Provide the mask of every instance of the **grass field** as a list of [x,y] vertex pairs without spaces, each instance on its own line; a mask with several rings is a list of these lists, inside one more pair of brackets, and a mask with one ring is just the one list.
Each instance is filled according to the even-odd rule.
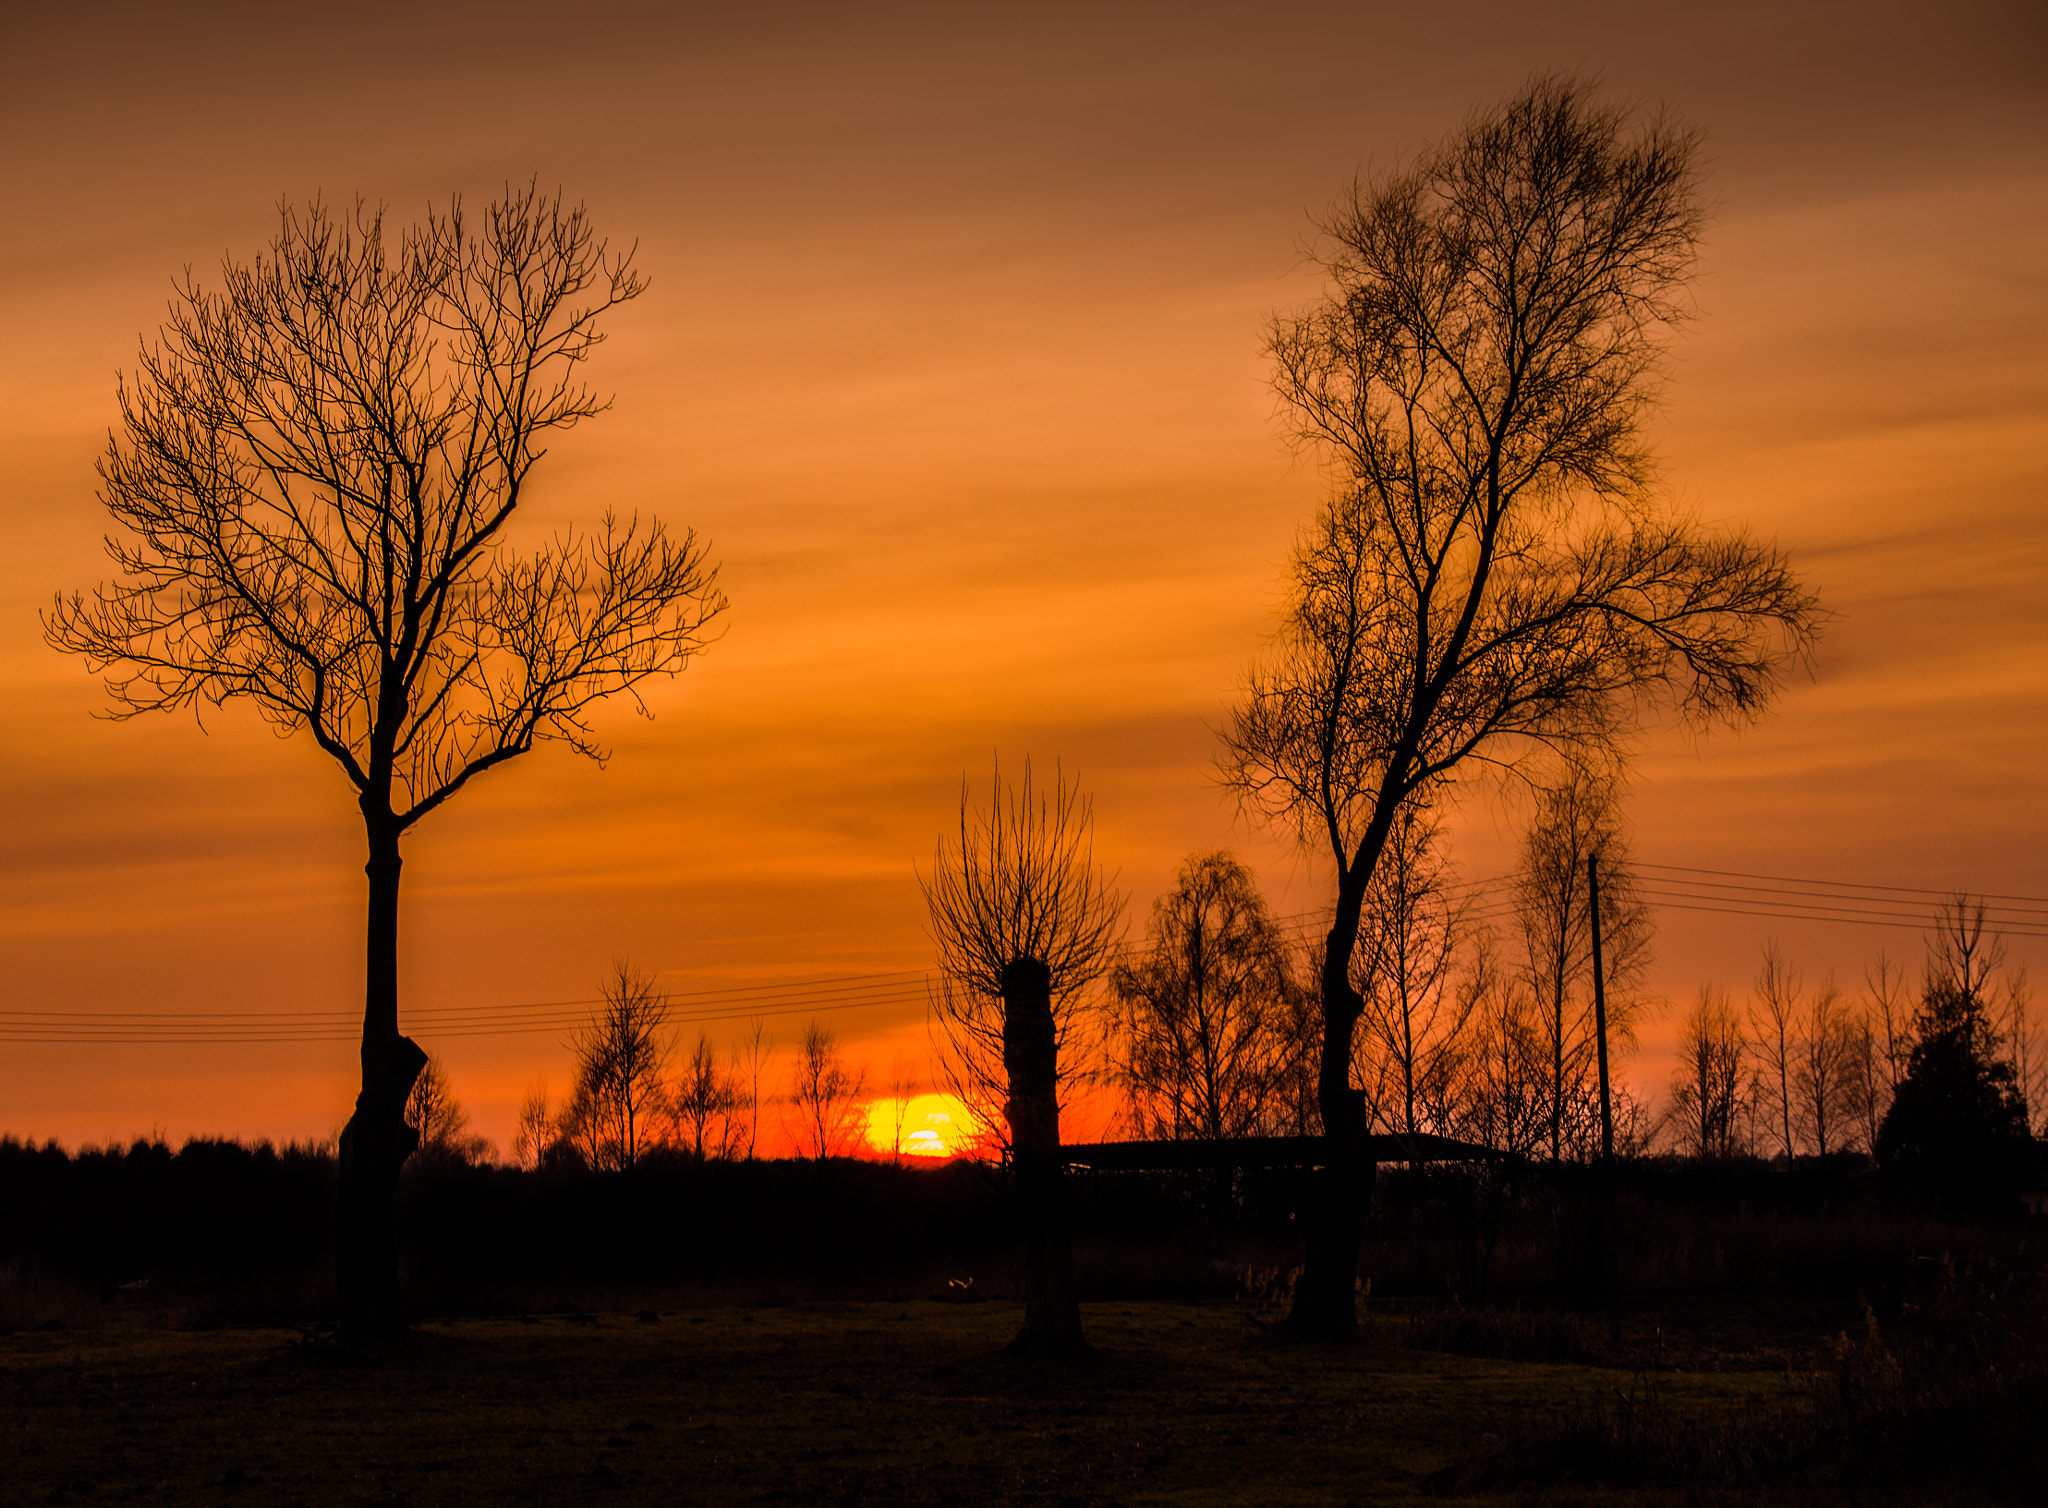
[[[6,1501],[303,1504],[619,1503],[1332,1504],[1408,1501],[1669,1502],[1675,1483],[1627,1489],[1520,1475],[1524,1447],[1540,1457],[1571,1424],[1639,1407],[1652,1385],[1663,1416],[1699,1421],[1797,1406],[1802,1384],[1782,1368],[1645,1374],[1619,1368],[1481,1360],[1372,1341],[1341,1349],[1279,1347],[1232,1305],[1091,1304],[1086,1322],[1100,1355],[1074,1367],[1020,1364],[999,1352],[1018,1322],[1011,1304],[838,1304],[428,1322],[374,1356],[342,1350],[323,1336],[284,1329],[34,1331],[0,1337],[0,1445]],[[1701,1503],[1774,1500],[1702,1487],[1676,1496]]]

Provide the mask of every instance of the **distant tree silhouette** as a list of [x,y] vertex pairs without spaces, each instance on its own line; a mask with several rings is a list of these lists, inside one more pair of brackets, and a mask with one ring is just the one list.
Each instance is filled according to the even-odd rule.
[[1798,1047],[1793,1084],[1806,1145],[1819,1158],[1848,1149],[1856,1117],[1856,1056],[1859,1046],[1855,1026],[1833,981],[1827,981],[1812,996]]
[[444,1065],[437,1055],[429,1055],[408,1096],[405,1118],[419,1135],[418,1155],[473,1163],[488,1155],[490,1143],[485,1138],[466,1135],[470,1117],[456,1098]]
[[100,497],[122,532],[106,543],[120,576],[88,597],[60,597],[44,623],[49,642],[102,670],[118,716],[246,699],[282,733],[305,729],[352,783],[367,832],[369,892],[361,1094],[342,1136],[337,1266],[349,1328],[364,1332],[396,1323],[398,1295],[392,1212],[398,1170],[417,1142],[402,1110],[426,1055],[398,1029],[397,936],[401,836],[480,774],[551,738],[598,758],[589,712],[601,698],[684,668],[725,602],[696,537],[607,516],[599,532],[514,547],[506,532],[546,441],[607,406],[576,379],[608,310],[639,295],[645,282],[595,235],[583,211],[529,188],[510,191],[474,217],[457,202],[388,237],[380,209],[282,208],[279,233],[251,264],[224,261],[219,292],[184,279],[158,338],[117,391],[121,422],[100,463]]
[[1929,945],[1928,974],[1907,1067],[1879,1129],[1876,1157],[1884,1170],[1925,1187],[1951,1204],[1983,1206],[2011,1198],[2024,1175],[2033,1146],[2024,1100],[2013,1065],[2000,1055],[2001,1037],[1992,1015],[1991,982],[2003,958],[2003,940],[1987,929],[1984,905],[1958,894],[1940,908]]
[[1218,1138],[1294,1132],[1299,1106],[1288,1101],[1293,1067],[1312,1047],[1304,993],[1294,975],[1289,946],[1250,870],[1230,852],[1192,854],[1182,864],[1175,887],[1155,902],[1146,949],[1111,973],[1113,1016],[1112,1071],[1136,1135],[1153,1139]]
[[1880,1126],[1877,1153],[1880,1166],[1964,1200],[2011,1194],[2022,1177],[2031,1144],[2024,1106],[2011,1064],[1999,1059],[1982,1000],[1951,981],[1936,981],[1926,990],[1907,1071]]
[[673,1003],[648,977],[620,962],[601,988],[601,1003],[572,1039],[576,1066],[572,1094],[558,1124],[558,1133],[579,1150],[590,1167],[611,1171],[629,1171],[658,1139],[661,1127],[670,1114],[669,1091],[665,1076],[672,1047],[667,1027]]
[[858,1149],[863,1124],[859,1100],[866,1083],[864,1070],[850,1070],[830,1028],[814,1020],[808,1024],[793,1067],[789,1102],[798,1119],[798,1142],[803,1153],[819,1159],[836,1155],[850,1155]]
[[538,1167],[543,1157],[556,1139],[555,1117],[544,1082],[537,1082],[529,1087],[522,1099],[518,1114],[512,1150],[514,1162],[522,1167]]
[[1683,1026],[1677,1068],[1671,1086],[1671,1117],[1684,1150],[1702,1162],[1724,1162],[1736,1155],[1740,1145],[1742,1100],[1748,1080],[1746,1061],[1749,1047],[1740,1020],[1723,993],[1704,985]]
[[678,1143],[689,1150],[696,1160],[732,1157],[747,1143],[746,1127],[738,1116],[746,1102],[746,1090],[738,1072],[721,1065],[709,1036],[701,1032],[691,1053],[678,1073],[669,1104]]
[[1844,1108],[1859,1137],[1862,1147],[1874,1157],[1879,1124],[1889,1104],[1889,1090],[1885,1082],[1878,1028],[1867,1009],[1859,1004],[1845,1008],[1845,1091]]
[[1411,804],[1399,814],[1371,881],[1363,909],[1353,979],[1365,1006],[1358,1058],[1377,1058],[1368,1099],[1375,1103],[1378,1121],[1389,1131],[1441,1130],[1427,1108],[1445,1102],[1478,996],[1459,985],[1458,958],[1467,940],[1465,910],[1454,887],[1454,875],[1441,844],[1441,821],[1435,814]]
[[1866,1016],[1870,1019],[1887,1101],[1903,1076],[1911,1048],[1912,1006],[1903,970],[1892,961],[1886,952],[1881,950],[1865,971],[1867,997]]
[[[1571,79],[1543,78],[1405,167],[1351,187],[1321,224],[1329,293],[1303,315],[1276,320],[1268,344],[1296,438],[1331,462],[1333,493],[1303,532],[1288,571],[1289,602],[1275,648],[1253,669],[1225,731],[1224,776],[1249,809],[1285,823],[1335,865],[1335,915],[1322,952],[1319,1103],[1326,1132],[1343,1148],[1361,1135],[1364,1106],[1349,1082],[1354,1033],[1366,1005],[1349,974],[1370,882],[1402,811],[1452,778],[1547,748],[1587,762],[1611,757],[1649,700],[1669,700],[1697,722],[1754,716],[1817,629],[1818,608],[1777,551],[1658,512],[1641,421],[1652,401],[1664,330],[1680,318],[1703,211],[1694,162],[1698,135],[1661,118],[1638,128]],[[1302,1335],[1354,1335],[1362,1163],[1339,1156],[1322,1174],[1288,1329]]]
[[891,1145],[892,1156],[900,1161],[903,1157],[910,1102],[921,1087],[908,1060],[899,1058],[892,1062],[886,1088],[889,1097],[892,1136]]
[[741,1041],[735,1073],[737,1081],[743,1085],[748,1118],[745,1145],[745,1156],[750,1162],[755,1158],[758,1141],[762,1075],[773,1046],[765,1018],[757,1017],[752,1020],[747,1034]]
[[2016,1084],[2032,1127],[2048,1121],[2044,1114],[2044,1071],[2048,1071],[2048,1062],[2044,1062],[2036,1042],[2031,1016],[2031,989],[2025,967],[2020,967],[2006,979],[2004,991],[2004,1033],[2015,1074]]
[[1464,986],[1473,1004],[1468,1026],[1450,1069],[1453,1077],[1450,1099],[1441,1129],[1447,1134],[1522,1157],[1534,1156],[1544,1141],[1548,1120],[1547,1061],[1533,1006],[1514,971],[1502,968],[1482,933]]
[[1028,760],[1020,788],[1006,786],[996,768],[988,807],[976,812],[963,779],[957,843],[938,842],[931,876],[921,878],[943,982],[934,1004],[942,1040],[942,1065],[962,1098],[989,1122],[985,1107],[999,1102],[1016,1173],[1019,1209],[1025,1230],[1025,1317],[1012,1348],[1026,1354],[1069,1356],[1087,1351],[1074,1283],[1059,1146],[1060,1085],[1074,1073],[1073,1050],[1083,1038],[1082,995],[1104,970],[1118,937],[1123,901],[1092,860],[1091,805],[1058,775],[1051,795],[1034,792]]
[[1754,987],[1750,1021],[1751,1048],[1757,1061],[1760,1106],[1772,1120],[1788,1169],[1796,1151],[1793,1130],[1796,1096],[1794,1079],[1798,1050],[1796,1030],[1799,1003],[1803,988],[1801,978],[1774,941],[1766,945]]
[[[1989,926],[1987,908],[1982,900],[1958,891],[1938,906],[1927,940],[1926,978],[1988,1008],[1994,993],[1994,980],[2005,961],[2006,950],[2003,938]],[[1916,1021],[1916,1031],[1925,1025],[1924,1011]]]
[[1548,1153],[1552,1160],[1597,1152],[1596,1020],[1592,988],[1593,935],[1588,859],[1598,854],[1601,884],[1600,929],[1610,1047],[1632,1043],[1638,1008],[1637,988],[1649,964],[1654,926],[1634,875],[1614,778],[1568,765],[1563,780],[1540,791],[1513,882],[1514,917],[1525,987],[1531,997],[1543,1047]]

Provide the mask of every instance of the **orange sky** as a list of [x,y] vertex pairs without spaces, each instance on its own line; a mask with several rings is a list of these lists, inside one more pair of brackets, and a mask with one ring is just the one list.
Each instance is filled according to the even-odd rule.
[[[306,741],[276,742],[246,711],[105,725],[95,682],[41,645],[35,608],[102,575],[92,463],[113,414],[113,377],[159,320],[171,274],[261,246],[280,197],[371,195],[400,210],[533,177],[580,197],[653,278],[592,368],[617,407],[556,447],[528,504],[540,521],[639,508],[711,537],[733,602],[726,639],[637,719],[617,709],[607,770],[546,750],[485,778],[408,840],[403,952],[407,1004],[484,1005],[585,998],[617,957],[684,991],[927,965],[913,866],[992,751],[1078,767],[1097,800],[1099,848],[1144,912],[1190,848],[1237,846],[1290,914],[1320,903],[1321,872],[1235,819],[1208,777],[1213,727],[1272,616],[1279,564],[1318,484],[1277,442],[1258,349],[1262,319],[1311,291],[1297,256],[1307,218],[1358,167],[1387,164],[1544,67],[1577,67],[1710,128],[1715,220],[1658,438],[1680,501],[1784,541],[1839,613],[1814,679],[1743,736],[1645,737],[1632,804],[1638,856],[1665,864],[2048,895],[2040,747],[2048,722],[2048,434],[2048,173],[2042,24],[2033,5],[1165,5],[624,7],[369,5],[345,23],[283,21],[273,6],[138,7],[11,23],[0,72],[8,226],[1,241],[0,662],[15,713],[0,726],[0,973],[6,1009],[242,1011],[352,1008],[360,999],[360,829],[344,784]],[[349,1044],[118,1048],[0,1043],[0,1130],[79,1141],[144,1132],[327,1135],[346,1117],[354,1062]],[[1914,934],[1665,913],[1655,986],[1681,1000],[1704,978],[1742,985],[1766,936],[1849,981],[1879,942],[1917,961]],[[433,1040],[480,1129],[503,1140],[525,1083],[567,1076],[556,1034]],[[915,1001],[830,1018],[877,1078],[924,1047]],[[1503,867],[1514,821],[1479,791],[1459,818],[1468,873]]]

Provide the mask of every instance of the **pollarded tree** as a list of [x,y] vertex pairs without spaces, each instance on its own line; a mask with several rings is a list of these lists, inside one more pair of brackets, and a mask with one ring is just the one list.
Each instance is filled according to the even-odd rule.
[[1092,859],[1091,805],[1058,774],[1051,794],[1034,791],[1028,760],[1020,787],[1007,786],[996,769],[988,808],[977,812],[963,780],[957,842],[939,840],[930,877],[921,879],[942,978],[935,1006],[943,1072],[986,1126],[998,1105],[1014,1165],[1025,1240],[1024,1323],[1012,1347],[1022,1353],[1072,1357],[1085,1351],[1065,1217],[1059,1122],[1061,1085],[1074,1071],[1074,1047],[1088,1035],[1082,997],[1104,969],[1118,939],[1123,900]]
[[1123,901],[1092,859],[1092,805],[1058,773],[1051,795],[1035,788],[1028,759],[1020,785],[1012,788],[995,769],[988,806],[977,809],[963,779],[957,841],[938,841],[931,876],[921,879],[941,976],[933,1004],[940,1071],[948,1087],[985,1124],[999,1146],[1013,1146],[1006,1120],[1011,1088],[1007,1030],[1012,1014],[1035,1014],[1040,992],[1051,1021],[1050,1051],[1057,1095],[1088,1064],[1098,1034],[1086,1008],[1088,991],[1106,970],[1118,940]]
[[606,312],[644,290],[629,260],[597,239],[584,212],[530,188],[510,191],[476,217],[458,202],[390,235],[380,209],[285,208],[269,249],[247,264],[225,259],[217,291],[186,277],[135,376],[118,384],[120,423],[100,464],[100,497],[120,529],[106,544],[120,576],[88,596],[60,597],[44,624],[50,642],[104,672],[117,716],[245,700],[282,733],[306,731],[351,783],[367,834],[369,891],[361,1092],[342,1137],[337,1266],[349,1328],[374,1331],[395,1321],[398,1297],[393,1202],[399,1167],[417,1143],[401,1112],[426,1054],[399,1030],[397,944],[401,837],[479,775],[551,739],[601,758],[589,715],[598,700],[684,668],[725,603],[699,541],[637,518],[515,547],[508,530],[548,440],[608,406],[578,379]]
[[1400,812],[1474,766],[1507,767],[1535,748],[1595,761],[1609,757],[1654,701],[1674,704],[1696,722],[1755,716],[1817,630],[1818,608],[1779,552],[1738,535],[1718,535],[1658,507],[1642,421],[1654,398],[1665,330],[1680,318],[1704,212],[1695,168],[1698,134],[1661,118],[1638,125],[1569,79],[1544,78],[1399,170],[1354,185],[1321,224],[1329,292],[1303,315],[1276,320],[1268,346],[1295,437],[1331,463],[1333,493],[1301,535],[1288,574],[1289,605],[1274,649],[1254,669],[1226,730],[1225,776],[1249,807],[1288,824],[1334,865],[1334,919],[1323,949],[1319,1105],[1337,1150],[1324,1176],[1290,1326],[1299,1334],[1354,1334],[1360,1164],[1340,1151],[1361,1134],[1362,1109],[1348,1082],[1355,1028],[1366,1006],[1349,973],[1369,884]]

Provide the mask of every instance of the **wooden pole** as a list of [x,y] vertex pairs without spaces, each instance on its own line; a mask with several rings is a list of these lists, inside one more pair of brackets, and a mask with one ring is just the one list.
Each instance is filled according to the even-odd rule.
[[1602,1160],[1609,1165],[1613,1160],[1613,1126],[1609,1070],[1608,1036],[1604,992],[1604,977],[1598,859],[1597,851],[1588,855],[1592,964],[1597,1046],[1598,1076],[1602,1134]]
[[1600,1182],[1600,1232],[1602,1277],[1607,1291],[1611,1342],[1618,1347],[1621,1336],[1618,1252],[1615,1245],[1613,1128],[1605,999],[1598,856],[1597,850],[1588,856],[1589,898],[1597,1054],[1602,1135],[1602,1166]]

